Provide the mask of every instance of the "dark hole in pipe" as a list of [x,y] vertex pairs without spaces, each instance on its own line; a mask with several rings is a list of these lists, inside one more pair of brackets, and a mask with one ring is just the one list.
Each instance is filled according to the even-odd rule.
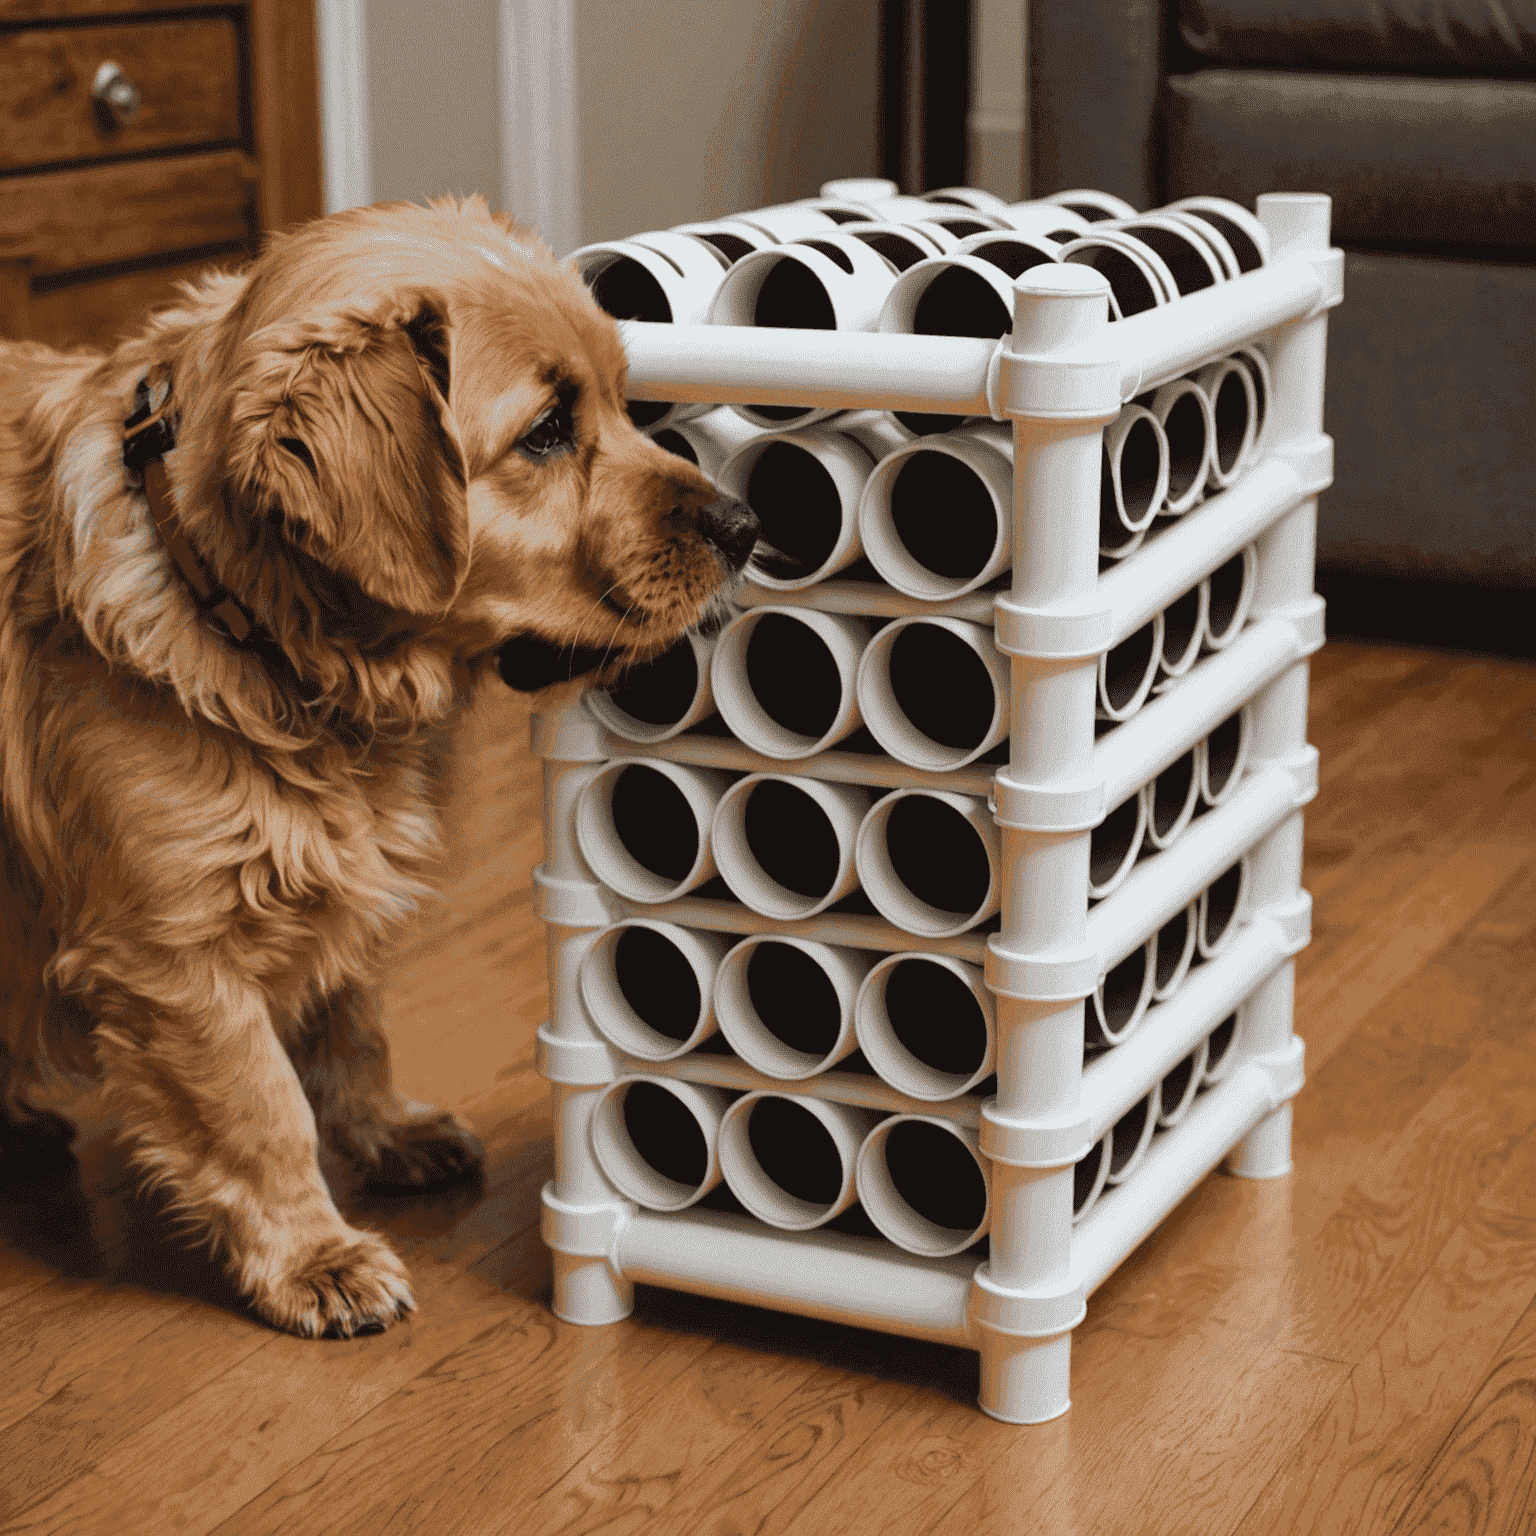
[[1112,810],[1090,834],[1090,881],[1096,888],[1108,884],[1137,850],[1136,832],[1140,817],[1138,798],[1133,794]]
[[1207,949],[1218,944],[1235,916],[1242,885],[1242,868],[1240,863],[1231,866],[1209,887],[1206,896],[1204,933]]
[[961,267],[949,267],[939,272],[927,286],[918,299],[914,314],[914,333],[920,335],[967,336],[993,341],[1011,329],[1011,317],[1008,307],[990,284],[977,273]]
[[976,830],[952,806],[926,795],[911,795],[898,800],[886,821],[886,844],[894,874],[914,897],[943,912],[961,915],[977,912],[985,902],[991,879],[987,850]]
[[955,1134],[925,1121],[902,1121],[892,1128],[885,1139],[884,1156],[891,1183],[904,1201],[920,1216],[942,1228],[969,1231],[980,1225],[986,1215],[986,1179],[968,1147]]
[[1049,232],[1045,237],[1059,244],[1065,244],[1077,238],[1080,232],[1065,228]]
[[754,786],[748,794],[743,819],[747,846],[765,874],[795,894],[813,898],[823,897],[836,884],[841,855],[833,825],[825,812],[806,792],[780,780],[766,780]]
[[1004,236],[994,241],[989,241],[973,249],[972,254],[1003,270],[1010,278],[1016,278],[1023,272],[1041,264],[1049,264],[1054,260],[1051,256],[1024,241],[1013,239]]
[[1206,745],[1206,784],[1210,797],[1219,798],[1228,785],[1237,766],[1243,727],[1241,712],[1227,718],[1210,733]]
[[614,828],[624,848],[641,867],[662,878],[680,882],[692,868],[699,851],[699,831],[692,809],[682,791],[659,771],[640,765],[626,767],[613,783],[611,813]]
[[809,575],[824,563],[836,546],[843,514],[837,487],[829,471],[811,453],[791,442],[769,443],[756,458],[747,481],[746,500],[759,519],[761,538],[783,557],[758,557],[757,563],[768,575],[788,581]]
[[[635,260],[621,256],[610,262],[588,282],[598,306],[619,320],[635,319],[655,323],[671,323],[673,315],[664,291],[657,279]],[[632,401],[627,403],[627,412],[633,424],[642,429],[661,419],[671,408],[670,402]]]
[[[845,272],[851,275],[854,270],[854,263],[848,253],[832,242],[814,239],[808,239],[795,242],[816,250],[830,259]],[[851,219],[838,222],[851,222]]]
[[923,195],[921,200],[946,207],[952,206],[964,208],[971,206],[958,196],[934,192]]
[[1218,466],[1223,475],[1230,474],[1236,465],[1241,452],[1248,421],[1248,400],[1241,376],[1235,372],[1229,372],[1223,376],[1213,405],[1216,431],[1215,442],[1215,453]]
[[1157,227],[1130,225],[1123,230],[1148,246],[1160,256],[1171,272],[1180,297],[1215,285],[1215,279],[1208,264],[1195,246],[1192,238]]
[[1146,977],[1147,952],[1144,946],[1134,951],[1107,973],[1104,984],[1102,1008],[1106,1037],[1119,1037],[1134,1017],[1141,997]]
[[911,453],[901,464],[891,486],[891,514],[894,531],[911,558],[940,578],[967,581],[983,572],[996,546],[999,532],[997,511],[985,484],[971,468],[951,454],[927,449]]
[[626,402],[626,412],[632,424],[637,428],[643,430],[661,419],[671,408],[671,402],[662,402],[634,400]]
[[1175,1065],[1161,1081],[1161,1105],[1163,1113],[1170,1114],[1176,1111],[1188,1090],[1193,1073],[1195,1058],[1192,1053]]
[[1164,664],[1170,668],[1178,665],[1186,656],[1195,639],[1199,617],[1199,588],[1191,589],[1173,602],[1163,612],[1163,633],[1162,656]]
[[789,1195],[813,1205],[830,1206],[838,1199],[844,1177],[837,1147],[830,1133],[810,1111],[786,1098],[768,1097],[755,1101],[748,1116],[747,1133],[750,1148],[765,1176]]
[[1116,1175],[1124,1169],[1137,1149],[1146,1124],[1149,1107],[1148,1101],[1144,1098],[1126,1112],[1116,1123],[1111,1132],[1110,1175]]
[[1074,1165],[1073,1186],[1073,1215],[1081,1214],[1097,1182],[1101,1161],[1104,1155],[1102,1142],[1095,1144],[1088,1154]]
[[1158,658],[1153,624],[1149,622],[1107,653],[1104,678],[1105,700],[1112,711],[1119,712],[1129,707]]
[[970,751],[986,740],[996,709],[996,698],[991,675],[980,655],[951,631],[932,624],[910,624],[894,639],[889,656],[889,678],[897,706],[916,729],[945,748]]
[[940,215],[928,221],[939,225],[958,237],[963,238],[986,231],[991,227],[987,224],[971,217]]
[[1187,208],[1182,211],[1192,215],[1215,228],[1225,237],[1237,260],[1241,272],[1246,273],[1255,270],[1263,264],[1263,258],[1258,247],[1240,226],[1220,213],[1205,209]]
[[979,1069],[986,1057],[987,1031],[984,1013],[970,989],[951,970],[927,960],[914,958],[901,960],[887,975],[884,1004],[895,1039],[918,1061],[936,1071],[968,1078]]
[[712,232],[695,236],[720,251],[727,259],[732,264],[756,248],[752,243],[738,236],[723,232]]
[[1208,633],[1219,642],[1231,629],[1239,611],[1246,577],[1246,564],[1243,554],[1238,553],[1209,576]]
[[1157,947],[1157,961],[1154,974],[1154,985],[1160,991],[1166,988],[1180,966],[1190,934],[1190,911],[1186,907],[1163,925],[1158,934]]
[[653,440],[660,447],[694,465],[699,463],[697,453],[692,444],[680,433],[671,429],[666,429],[654,435]]
[[1085,248],[1066,257],[1066,261],[1092,266],[1108,279],[1123,318],[1157,307],[1158,295],[1151,279],[1133,259],[1124,252],[1110,247],[1096,246]]
[[[868,213],[858,210],[843,208],[823,208],[822,211],[837,224],[842,225],[851,223],[868,221]],[[801,243],[813,243],[807,240]],[[852,271],[851,264],[847,270]],[[818,248],[823,248],[818,244]]]
[[747,990],[753,1008],[768,1031],[789,1048],[820,1058],[827,1055],[836,1043],[842,1018],[837,991],[830,977],[811,956],[791,945],[766,940],[755,947],[748,958],[746,972]]
[[1146,418],[1137,418],[1122,443],[1120,466],[1121,498],[1131,522],[1142,522],[1150,510],[1157,488],[1161,459],[1161,453],[1155,430]]
[[782,728],[817,740],[833,726],[842,700],[842,680],[835,659],[824,641],[810,626],[789,615],[767,613],[752,626],[745,648],[745,671],[748,685],[761,708]]
[[1168,441],[1170,458],[1169,499],[1176,502],[1186,495],[1198,481],[1206,452],[1207,430],[1206,419],[1198,397],[1194,392],[1188,391],[1177,397],[1164,422],[1164,430]]
[[[752,324],[764,328],[836,329],[834,305],[815,273],[803,264],[790,260],[780,260],[772,265],[760,285],[754,304]],[[753,407],[761,416],[774,421],[789,421],[807,413],[812,407],[762,404]]]
[[1191,751],[1184,754],[1160,773],[1154,782],[1151,813],[1151,824],[1159,837],[1165,837],[1178,820],[1194,787],[1195,773],[1195,754]]
[[932,251],[915,240],[909,239],[893,232],[866,233],[854,231],[855,235],[890,261],[900,272],[933,255]]
[[691,646],[685,639],[651,660],[630,668],[608,692],[613,703],[630,717],[650,725],[671,725],[683,718],[693,702],[699,682],[697,661]]
[[1110,212],[1097,204],[1086,202],[1066,202],[1061,205],[1076,213],[1086,221],[1090,223],[1105,221],[1112,217]]
[[614,949],[614,972],[620,991],[634,1013],[651,1029],[676,1042],[686,1041],[697,1025],[702,999],[697,978],[686,957],[669,938],[651,929],[631,926],[621,932]]
[[1206,1071],[1210,1072],[1219,1068],[1234,1043],[1238,1016],[1234,1012],[1221,1022],[1212,1032],[1208,1039],[1208,1053]]
[[638,1155],[659,1174],[695,1189],[705,1178],[708,1168],[708,1148],[704,1133],[688,1107],[670,1090],[653,1083],[635,1082],[625,1090],[622,1112],[626,1131]]

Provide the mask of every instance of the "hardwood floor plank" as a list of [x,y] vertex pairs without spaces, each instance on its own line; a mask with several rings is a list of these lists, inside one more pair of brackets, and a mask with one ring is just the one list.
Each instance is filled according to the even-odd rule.
[[1536,1297],[1536,1219],[1489,1213],[1474,1207],[1405,1304],[1237,1525],[1238,1533],[1308,1533],[1319,1529],[1388,1530],[1396,1523],[1426,1464],[1486,1375],[1503,1321],[1523,1311]]

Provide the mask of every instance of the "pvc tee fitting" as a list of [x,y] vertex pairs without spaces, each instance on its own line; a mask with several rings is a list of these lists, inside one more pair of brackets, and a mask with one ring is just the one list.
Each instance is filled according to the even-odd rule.
[[678,1211],[693,1205],[720,1182],[719,1132],[729,1099],[721,1090],[677,1079],[634,1074],[618,1079],[603,1090],[594,1107],[591,1124],[591,1146],[601,1169],[618,1191],[641,1206],[660,1211]]
[[905,1251],[930,1258],[952,1256],[970,1247],[988,1233],[991,1216],[989,1182],[976,1134],[939,1116],[898,1114],[881,1121],[870,1131],[857,1157],[858,1198],[866,1215],[887,1238]]
[[726,951],[726,942],[718,936],[651,919],[626,919],[599,932],[582,960],[578,973],[582,1001],[599,1032],[622,1053],[648,1061],[671,1061],[697,1048],[717,1027],[713,998],[716,972]]
[[882,958],[865,976],[854,1005],[857,1041],[870,1065],[887,1084],[912,1098],[934,1102],[953,1099],[976,1089],[994,1071],[996,1046],[995,1004],[979,967],[948,956],[899,953]]
[[998,829],[983,800],[944,791],[905,788],[883,796],[869,811],[858,831],[855,860],[863,891],[883,917],[904,931],[928,938],[954,937],[997,912],[1001,897],[1001,861]]

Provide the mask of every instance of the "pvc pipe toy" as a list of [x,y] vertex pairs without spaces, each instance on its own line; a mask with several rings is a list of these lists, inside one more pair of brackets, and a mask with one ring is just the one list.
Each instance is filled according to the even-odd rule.
[[914,1099],[941,1103],[971,1092],[993,1073],[995,1060],[995,1009],[980,968],[949,956],[906,952],[884,956],[865,974],[854,1005],[857,1043],[872,1067],[887,1084]]
[[1218,252],[1201,230],[1209,227],[1184,222],[1174,216],[1154,212],[1100,224],[1094,233],[1114,230],[1133,237],[1156,253],[1166,268],[1174,286],[1174,296],[1186,296],[1226,281],[1229,274],[1226,266]]
[[627,919],[599,932],[580,964],[581,996],[598,1029],[620,1052],[651,1062],[673,1060],[690,1052],[716,1031],[717,1021],[712,1000],[716,973],[727,948],[721,937],[650,919]]
[[710,849],[710,827],[716,807],[730,780],[720,771],[686,767],[655,758],[625,757],[610,759],[582,790],[576,811],[576,835],[583,857],[602,881],[628,899],[648,904],[669,901],[707,882],[716,872]]
[[871,1111],[807,1096],[759,1089],[736,1100],[722,1118],[719,1131],[719,1161],[727,1185],[742,1205],[761,1221],[787,1231],[804,1232],[820,1226],[846,1211],[856,1200],[856,1165],[862,1142],[879,1117]]
[[1133,206],[1114,195],[1089,189],[1073,189],[1050,194],[1044,201],[1061,204],[1091,223],[1133,217],[1138,212]]
[[736,412],[723,407],[695,416],[676,419],[648,433],[658,445],[696,465],[711,479],[717,479],[722,468],[732,455],[757,434],[758,429]]
[[1110,284],[1109,300],[1112,320],[1123,320],[1168,304],[1180,295],[1173,275],[1156,251],[1135,237],[1101,224],[1087,235],[1061,246],[1059,258],[1064,263],[1084,265],[1102,273]]
[[1163,516],[1181,517],[1199,503],[1205,491],[1209,473],[1215,426],[1210,400],[1191,378],[1178,378],[1164,385],[1147,398],[1147,407],[1163,428],[1169,446],[1170,464],[1168,488],[1161,512]]
[[[1316,756],[1305,743],[1308,657],[1322,641],[1321,604],[1311,591],[1317,495],[1332,474],[1322,415],[1327,309],[1339,299],[1343,257],[1328,246],[1327,199],[1288,194],[1261,198],[1259,219],[1209,198],[1141,217],[1140,233],[1096,226],[1138,216],[1118,199],[1069,192],[1026,208],[888,204],[894,187],[825,187],[826,206],[765,209],[713,227],[712,249],[742,259],[809,234],[849,260],[882,254],[893,293],[925,264],[963,277],[992,310],[985,323],[868,331],[634,320],[623,328],[633,400],[712,412],[657,435],[715,477],[728,463],[712,423],[753,405],[839,416],[813,435],[842,443],[858,483],[807,516],[806,472],[779,505],[826,546],[743,583],[730,663],[689,643],[596,696],[534,716],[533,744],[545,771],[545,861],[534,877],[535,910],[549,925],[551,1019],[539,1030],[539,1066],[554,1084],[555,1171],[541,1198],[557,1316],[588,1325],[625,1317],[638,1280],[975,1349],[982,1410],[1010,1424],[1038,1423],[1068,1409],[1071,1337],[1088,1297],[1217,1162],[1242,1178],[1284,1175],[1302,1052],[1293,1032],[1294,956],[1308,939],[1309,901],[1300,886],[1302,809],[1316,789]],[[1112,278],[1081,261],[1043,259],[1012,277],[992,260],[1050,247],[1069,222],[1142,283],[1148,308],[1113,304]],[[1170,497],[1137,495],[1137,457],[1157,435],[1128,405],[1150,410],[1166,439]],[[763,491],[777,466],[822,459],[762,444]],[[728,686],[761,712],[743,731],[725,715]],[[862,1192],[877,1238],[844,1219]],[[721,1172],[746,1212],[715,1208]]]
[[1142,536],[1166,501],[1171,465],[1169,444],[1161,422],[1152,412],[1131,403],[1105,429],[1103,449],[1104,463],[1101,479],[1099,554],[1113,558],[1123,558],[1139,547]]
[[788,1080],[808,1079],[832,1068],[859,1047],[854,1024],[855,1002],[871,961],[855,950],[786,936],[749,935],[725,953],[714,979],[714,1007],[721,1032],[741,1059],[768,1076]]
[[857,1195],[865,1213],[884,1236],[904,1250],[928,1258],[941,1258],[964,1252],[988,1233],[991,1215],[987,1173],[976,1132],[956,1125],[953,1121],[933,1115],[901,1114],[880,1121],[868,1134],[857,1156]]

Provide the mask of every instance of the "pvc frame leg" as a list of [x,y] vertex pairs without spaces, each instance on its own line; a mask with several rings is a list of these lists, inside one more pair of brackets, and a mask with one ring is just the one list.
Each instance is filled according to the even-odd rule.
[[1016,1336],[987,1329],[983,1334],[980,1347],[980,1389],[977,1403],[988,1416],[1013,1425],[1043,1423],[1067,1413],[1070,1407],[1071,1331],[1043,1338]]
[[1262,1120],[1234,1150],[1227,1160],[1227,1171],[1236,1176],[1251,1179],[1271,1179],[1285,1176],[1292,1171],[1291,1149],[1292,1107],[1288,1101]]
[[552,1257],[553,1279],[552,1311],[563,1322],[581,1326],[602,1326],[620,1321],[629,1316],[634,1306],[634,1284],[616,1273],[606,1258],[553,1252]]

